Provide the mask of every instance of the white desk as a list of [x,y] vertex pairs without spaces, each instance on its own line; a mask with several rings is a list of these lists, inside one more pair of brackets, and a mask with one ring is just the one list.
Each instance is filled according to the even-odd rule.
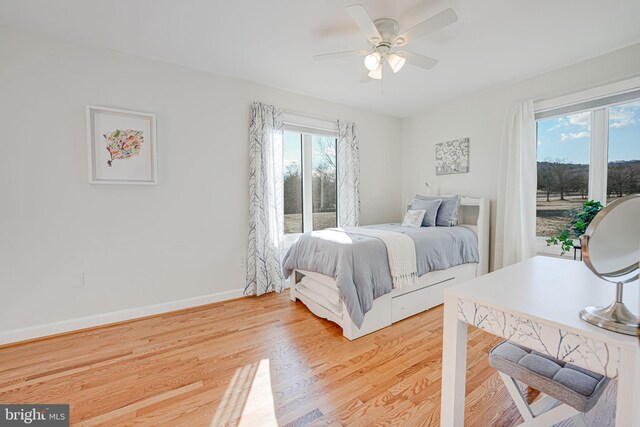
[[[609,305],[615,298],[615,285],[598,279],[582,262],[539,256],[471,280],[445,290],[441,426],[463,426],[466,373],[467,325],[471,324],[488,332],[582,367],[601,373],[618,381],[616,420],[616,427],[640,427],[640,349],[638,338],[611,332],[586,323],[579,318],[579,310],[588,305]],[[633,312],[640,312],[640,294],[636,281],[625,286],[624,302]]]

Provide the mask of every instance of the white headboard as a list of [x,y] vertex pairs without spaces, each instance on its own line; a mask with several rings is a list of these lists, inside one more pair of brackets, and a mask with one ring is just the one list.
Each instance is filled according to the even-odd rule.
[[[489,199],[485,198],[478,198],[461,196],[461,201],[458,220],[458,225],[467,227],[474,231],[478,238],[478,242],[479,258],[480,258],[478,275],[487,274],[489,269],[489,241],[490,207]],[[408,201],[405,206],[409,207],[411,203]],[[446,197],[446,195],[441,196]]]
[[475,232],[478,238],[478,242],[479,258],[480,258],[478,275],[482,275],[488,273],[489,269],[489,238],[490,216],[490,206],[489,199],[485,198],[477,198],[461,196],[461,202],[459,214],[458,225],[470,227]]

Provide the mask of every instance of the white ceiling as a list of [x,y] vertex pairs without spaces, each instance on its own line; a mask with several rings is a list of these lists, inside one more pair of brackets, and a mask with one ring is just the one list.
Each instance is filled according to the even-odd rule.
[[[465,93],[518,80],[613,50],[640,41],[640,1],[634,0],[322,0],[0,0],[0,23],[23,26],[68,39],[282,88],[385,114],[402,117]],[[383,94],[379,82],[359,83],[364,68],[360,57],[314,63],[310,56],[320,53],[365,48],[368,42],[345,12],[344,5],[363,3],[373,19],[389,17],[398,19],[403,30],[449,7],[454,8],[459,16],[457,23],[410,44],[407,49],[440,59],[440,63],[430,72],[407,65],[396,75],[386,73]]]

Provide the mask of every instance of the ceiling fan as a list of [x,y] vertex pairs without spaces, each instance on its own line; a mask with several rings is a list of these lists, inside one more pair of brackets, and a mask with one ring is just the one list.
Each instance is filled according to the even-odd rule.
[[431,69],[438,63],[437,59],[404,50],[397,49],[405,46],[412,41],[445,27],[457,21],[457,15],[453,9],[447,9],[400,33],[399,23],[395,19],[383,18],[373,21],[362,4],[346,6],[346,11],[367,38],[372,47],[368,51],[364,49],[323,54],[312,56],[316,60],[335,59],[357,55],[364,57],[364,65],[367,70],[361,82],[365,82],[371,79],[382,79],[384,63],[387,63],[393,72],[397,73],[407,63],[427,70]]

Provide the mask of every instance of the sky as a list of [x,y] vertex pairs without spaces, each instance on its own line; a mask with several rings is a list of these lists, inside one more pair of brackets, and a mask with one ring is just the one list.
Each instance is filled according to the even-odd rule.
[[284,132],[284,166],[285,168],[293,163],[300,164],[301,160],[301,141],[299,133],[289,132]]
[[[538,128],[537,157],[538,161],[562,159],[577,164],[589,164],[590,122],[590,111],[570,115],[546,119],[538,121]],[[609,161],[630,160],[640,160],[640,101],[609,107]]]
[[[301,165],[301,132],[284,131],[284,168],[294,163]],[[313,153],[312,161],[314,166],[321,153],[320,146],[315,142],[322,140],[329,140],[333,138],[322,136],[312,135]]]

